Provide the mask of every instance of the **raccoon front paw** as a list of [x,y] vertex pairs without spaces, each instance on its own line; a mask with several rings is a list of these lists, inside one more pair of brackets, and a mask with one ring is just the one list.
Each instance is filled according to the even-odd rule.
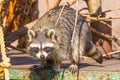
[[33,70],[37,72],[43,70],[45,68],[42,66],[38,65],[34,65],[33,68]]
[[59,76],[60,68],[59,66],[53,66],[53,75],[55,76]]
[[57,71],[53,70],[52,73],[54,76],[59,76],[59,71],[55,72]]
[[53,69],[55,73],[59,73],[60,69],[60,66],[53,66]]
[[78,66],[73,64],[71,64],[69,68],[72,73],[74,73],[78,70]]

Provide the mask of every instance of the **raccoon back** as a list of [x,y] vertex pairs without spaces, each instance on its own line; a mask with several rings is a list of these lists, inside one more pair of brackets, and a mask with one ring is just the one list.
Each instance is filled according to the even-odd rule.
[[[68,52],[69,51],[70,45],[71,41],[70,43],[72,37],[73,31],[75,26],[76,10],[72,8],[68,7],[70,6],[65,6],[63,10],[59,19],[59,21],[58,19],[58,18],[63,7],[64,6],[59,6],[55,8],[54,8],[49,11],[44,15],[42,16],[44,17],[41,17],[37,24],[32,28],[34,31],[43,30],[47,29],[47,30],[51,29],[55,29],[56,31],[57,41],[61,48],[65,48]],[[77,21],[77,25],[76,29],[77,27],[76,31],[77,29],[76,33],[79,34],[80,31],[79,30],[81,26],[81,22],[82,23],[88,24],[87,23],[83,17],[79,14],[78,15]],[[83,27],[82,31],[85,31],[82,33],[88,33],[88,26],[84,27]],[[58,22],[57,25],[56,24],[55,26],[57,19],[58,21]]]

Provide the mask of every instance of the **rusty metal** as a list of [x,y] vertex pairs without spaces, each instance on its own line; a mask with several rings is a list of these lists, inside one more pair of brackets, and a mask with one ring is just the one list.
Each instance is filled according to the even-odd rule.
[[[92,35],[93,41],[96,45],[98,49],[103,53],[101,54],[106,54],[112,51],[112,48],[111,41],[110,41],[99,35],[93,32],[92,31]],[[111,28],[107,27],[107,25],[103,24],[98,21],[94,21],[96,22],[91,22],[91,27],[98,31],[102,33],[104,33],[111,36],[112,33]],[[101,40],[103,40],[103,44],[101,46],[100,41]],[[111,21],[106,21],[106,23],[111,24]],[[108,57],[107,55],[107,58],[111,58],[112,56],[113,55],[109,55]]]

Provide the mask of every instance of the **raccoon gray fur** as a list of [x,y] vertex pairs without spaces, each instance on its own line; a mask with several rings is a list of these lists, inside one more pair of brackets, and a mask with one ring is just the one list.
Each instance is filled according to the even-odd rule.
[[[76,10],[68,6],[65,6],[59,19],[57,25],[55,25],[62,8],[63,8],[63,6],[59,6],[54,8],[49,11],[44,15],[39,20],[34,26],[31,30],[28,30],[28,41],[27,52],[36,57],[40,60],[40,65],[43,67],[47,60],[54,60],[54,63],[53,68],[56,72],[60,70],[60,66],[63,59],[64,60],[68,54],[70,57],[71,63],[70,70],[75,71],[78,69],[77,63],[78,63],[79,56],[77,55],[85,55],[90,57],[97,61],[98,63],[102,63],[103,61],[102,55],[94,45],[92,42],[91,37],[91,33],[90,28],[86,20],[79,14],[78,15],[77,22],[77,26],[75,27],[75,20],[76,14],[75,16]],[[73,36],[73,34],[74,26],[75,28],[75,32]]]

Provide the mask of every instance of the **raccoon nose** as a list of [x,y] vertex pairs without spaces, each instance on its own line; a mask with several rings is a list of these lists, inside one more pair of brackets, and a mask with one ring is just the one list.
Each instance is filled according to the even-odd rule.
[[40,56],[41,59],[45,59],[45,56],[43,55]]

